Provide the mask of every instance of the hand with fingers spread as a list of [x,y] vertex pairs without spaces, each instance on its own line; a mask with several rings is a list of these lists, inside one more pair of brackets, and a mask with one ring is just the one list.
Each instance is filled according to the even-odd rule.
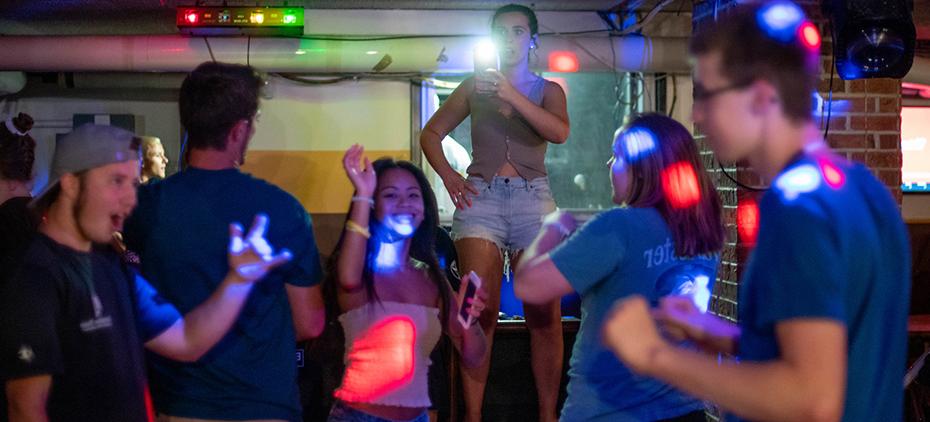
[[259,213],[255,218],[247,235],[243,239],[243,227],[236,223],[230,224],[230,240],[228,250],[229,276],[244,284],[259,281],[270,271],[291,259],[291,253],[285,249],[274,255],[272,247],[264,237],[268,222],[268,216]]
[[357,195],[361,197],[370,198],[374,193],[377,182],[377,177],[369,159],[367,157],[363,157],[364,147],[358,144],[353,144],[345,153],[343,159],[343,166],[346,173],[354,187]]
[[471,206],[472,202],[470,196],[476,196],[480,193],[475,187],[462,176],[460,174],[453,172],[452,174],[441,176],[444,184],[449,194],[452,201],[458,209],[464,209]]

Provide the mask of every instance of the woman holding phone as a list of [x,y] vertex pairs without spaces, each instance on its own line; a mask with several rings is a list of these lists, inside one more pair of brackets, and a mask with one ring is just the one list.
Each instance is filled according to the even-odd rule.
[[[450,337],[465,365],[476,365],[485,359],[487,349],[480,325],[471,323],[484,310],[487,293],[480,287],[472,289],[473,295],[465,296],[466,287],[481,282],[468,275],[464,279],[456,299],[435,255],[435,244],[438,216],[436,201],[425,175],[413,163],[385,158],[362,164],[363,147],[354,144],[344,155],[344,168],[355,189],[344,231],[329,262],[324,288],[328,297],[335,297],[340,313],[338,318],[345,335],[345,369],[340,387],[335,392],[336,401],[329,415],[330,422],[379,421],[407,421],[428,422],[427,410],[430,405],[427,379],[430,355],[443,332]],[[467,310],[458,312],[461,302]]]
[[[564,92],[559,85],[545,80],[529,70],[528,56],[538,43],[538,24],[534,11],[524,6],[511,4],[497,9],[491,21],[492,34],[499,56],[500,69],[481,70],[461,83],[425,126],[421,134],[420,143],[426,158],[442,179],[456,208],[452,228],[461,272],[475,271],[483,280],[490,295],[488,312],[483,313],[481,324],[491,345],[496,326],[500,299],[500,285],[507,261],[515,262],[539,230],[541,217],[555,210],[544,161],[548,143],[564,143],[569,136],[569,123]],[[559,301],[555,300],[542,305],[525,305],[525,314],[531,337],[531,359],[539,401],[539,421],[556,421],[556,408],[563,356]],[[472,160],[466,179],[452,169],[442,151],[441,140],[468,116],[471,116]],[[477,368],[463,368],[463,384],[467,421],[479,422],[490,361],[486,360]]]

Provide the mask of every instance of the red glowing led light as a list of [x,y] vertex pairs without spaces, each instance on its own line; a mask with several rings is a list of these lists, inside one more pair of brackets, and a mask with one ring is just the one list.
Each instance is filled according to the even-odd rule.
[[835,189],[842,187],[845,182],[845,174],[833,164],[827,161],[823,161],[821,164],[821,170],[825,180],[829,186]]
[[335,397],[348,402],[369,402],[408,384],[413,380],[415,362],[416,326],[408,316],[392,316],[371,327],[356,339],[346,357],[346,369],[342,385],[335,393]]
[[189,12],[185,13],[185,18],[187,22],[191,24],[195,24],[199,22],[199,17],[197,13],[195,12]]
[[666,197],[672,207],[677,208],[685,208],[697,204],[701,197],[701,192],[696,173],[692,165],[686,162],[678,162],[666,168],[662,174],[662,186]]
[[570,51],[552,51],[548,57],[548,61],[549,71],[554,72],[561,72],[565,73],[576,72],[579,70],[579,64],[578,59],[575,53]]
[[799,26],[799,30],[800,38],[804,46],[810,49],[819,49],[821,44],[821,38],[819,32],[816,27],[812,22],[808,21]]
[[759,210],[757,202],[753,199],[739,201],[737,208],[737,228],[740,240],[750,245],[754,245],[757,239],[759,224]]

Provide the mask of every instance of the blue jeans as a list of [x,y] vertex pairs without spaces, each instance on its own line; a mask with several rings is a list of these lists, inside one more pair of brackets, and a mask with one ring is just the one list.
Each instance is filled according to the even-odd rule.
[[[327,422],[401,422],[375,416],[350,407],[346,405],[340,400],[336,400],[327,419]],[[423,413],[415,418],[405,422],[429,422],[429,418],[428,414],[425,410]]]
[[470,176],[467,180],[480,192],[477,196],[471,196],[472,206],[464,209],[456,209],[453,216],[452,235],[454,240],[472,237],[490,240],[503,250],[518,251],[528,247],[540,230],[542,217],[556,209],[547,178],[543,177],[527,181],[523,178],[495,176],[490,183],[479,177]]

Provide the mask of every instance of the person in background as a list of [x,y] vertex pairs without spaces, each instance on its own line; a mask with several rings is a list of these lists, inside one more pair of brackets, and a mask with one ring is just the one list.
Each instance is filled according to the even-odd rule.
[[164,179],[166,176],[166,168],[169,161],[167,157],[163,146],[159,138],[150,136],[142,136],[142,146],[143,162],[140,181],[144,184],[151,182],[149,181]]
[[[34,180],[34,167],[36,142],[28,133],[34,124],[33,117],[24,113],[20,113],[15,117],[10,116],[0,127],[0,240],[0,288],[12,274],[34,234],[38,223],[38,217],[27,208],[32,196],[31,192]],[[7,402],[3,386],[3,375],[0,371],[0,422],[7,421]]]
[[33,186],[36,141],[27,133],[33,127],[33,118],[27,114],[21,113],[16,117],[8,119],[4,124],[0,125],[0,240],[0,277],[0,282],[10,274],[18,257],[24,252],[38,224],[38,218],[28,208],[28,204],[32,197],[31,191]]
[[[538,25],[535,13],[525,6],[510,4],[496,10],[490,22],[501,69],[480,69],[475,76],[462,82],[427,123],[420,136],[421,147],[430,164],[443,180],[444,185],[456,207],[452,228],[462,274],[474,270],[485,283],[490,294],[489,311],[482,314],[481,323],[490,346],[493,342],[500,304],[500,285],[509,263],[519,261],[520,253],[529,245],[540,226],[541,217],[555,210],[544,161],[548,143],[564,144],[570,133],[565,93],[557,83],[547,81],[529,70],[529,55],[538,45]],[[555,421],[563,357],[562,327],[559,300],[556,298],[548,303],[524,305],[531,341],[531,363],[538,395],[538,414],[541,422]],[[469,115],[471,117],[472,163],[467,169],[467,179],[455,171],[443,153],[442,140]],[[490,352],[486,361],[474,368],[462,367],[462,378],[466,410],[465,421],[476,422],[480,419],[490,363]]]
[[0,369],[4,375],[11,421],[148,421],[144,391],[146,383],[142,347],[171,359],[194,362],[224,337],[257,284],[270,270],[290,259],[287,251],[273,256],[270,245],[263,239],[267,218],[259,217],[244,240],[241,226],[231,224],[222,245],[227,255],[227,269],[218,275],[217,288],[201,303],[183,316],[143,279],[123,264],[115,252],[106,245],[136,204],[136,190],[139,174],[139,140],[130,132],[110,126],[84,125],[59,140],[53,158],[50,183],[30,204],[45,215],[14,276],[0,290]]
[[[459,321],[459,307],[435,253],[436,232],[439,228],[437,205],[428,181],[422,171],[410,162],[387,159],[361,163],[363,148],[355,144],[344,154],[343,165],[355,189],[344,231],[330,260],[327,281],[327,296],[337,302],[340,322],[345,334],[345,370],[340,387],[335,392],[336,401],[329,416],[330,422],[372,421],[430,421],[426,411],[430,405],[428,382],[429,356],[443,333],[447,334],[467,365],[474,366],[483,361],[487,350],[484,335],[478,323],[467,326]],[[479,287],[474,298],[467,298],[468,315],[477,319],[485,307],[486,291]],[[463,281],[458,295],[461,299],[468,281]]]
[[655,305],[660,298],[672,295],[691,301],[701,309],[707,309],[724,239],[720,199],[704,167],[695,142],[686,128],[671,118],[656,114],[636,116],[616,134],[613,146],[614,155],[608,162],[614,202],[622,207],[600,213],[575,232],[575,219],[566,212],[556,212],[547,217],[539,234],[516,269],[515,292],[527,303],[543,303],[575,291],[581,295],[582,318],[571,359],[567,400],[562,410],[561,421],[629,420],[642,421],[672,420],[679,421],[705,421],[703,403],[661,382],[635,375],[601,343],[600,327],[615,300],[638,293]]
[[[690,50],[697,60],[694,75],[694,117],[720,161],[745,163],[772,186],[758,202],[759,224],[756,244],[740,282],[738,325],[698,311],[686,300],[670,298],[651,313],[647,299],[635,296],[621,301],[606,322],[603,333],[611,350],[636,373],[666,382],[701,399],[712,401],[742,420],[825,421],[901,421],[910,283],[909,243],[899,209],[892,195],[869,170],[830,151],[811,116],[813,90],[818,86],[821,63],[818,30],[798,6],[785,0],[740,6],[693,37]],[[659,334],[657,323],[670,333],[701,345],[707,353],[674,346]],[[719,358],[721,352],[740,360]]]
[[265,181],[240,172],[239,168],[245,161],[249,142],[254,134],[259,113],[259,93],[264,81],[252,67],[241,65],[207,62],[194,69],[182,83],[179,101],[180,120],[188,135],[189,166],[164,180],[139,187],[139,205],[127,221],[123,236],[129,249],[139,254],[143,276],[183,313],[208,298],[227,264],[221,243],[230,222],[247,220],[262,211],[275,223],[268,231],[268,242],[291,251],[294,259],[272,272],[255,291],[228,335],[209,353],[195,363],[179,362],[152,356],[150,373],[153,402],[161,420],[279,420],[296,421],[301,419],[295,352],[296,341],[315,337],[322,331],[325,315],[319,284],[323,274],[309,214],[292,195]]

